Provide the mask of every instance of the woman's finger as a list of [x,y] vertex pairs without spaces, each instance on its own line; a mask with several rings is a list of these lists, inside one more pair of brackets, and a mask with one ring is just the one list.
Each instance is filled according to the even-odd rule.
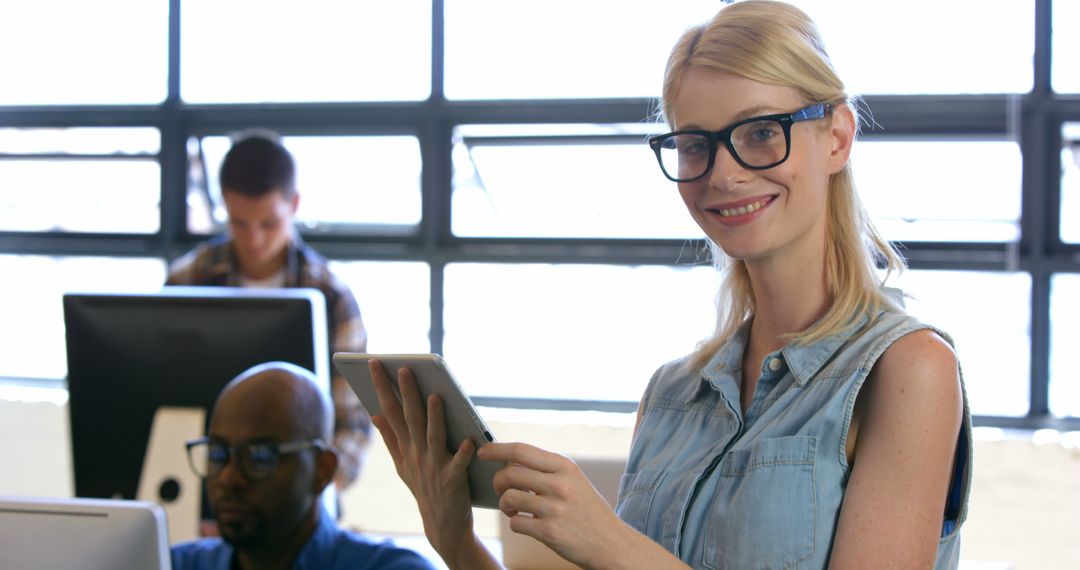
[[465,439],[451,458],[449,465],[451,472],[465,474],[472,457],[475,450],[475,444],[469,439]]
[[446,427],[443,406],[440,398],[435,395],[428,396],[427,409],[428,416],[427,421],[427,445],[430,450],[447,450]]
[[552,538],[548,532],[544,521],[528,514],[519,514],[509,515],[510,519],[509,524],[512,531],[518,534],[526,535],[537,539],[546,544],[551,544]]
[[550,494],[551,490],[545,480],[550,474],[540,472],[518,464],[510,464],[496,472],[493,483],[497,494],[502,495],[511,489],[520,489],[542,494]]
[[398,440],[407,437],[408,430],[398,398],[388,374],[381,362],[376,359],[372,359],[367,363],[377,395],[382,416],[386,418],[390,427]]
[[545,499],[541,496],[525,490],[516,489],[510,489],[501,494],[498,505],[500,511],[512,517],[515,513],[528,513],[535,517],[543,517],[547,515],[544,503]]
[[415,377],[410,369],[401,367],[398,371],[398,380],[404,417],[410,434],[411,443],[418,452],[428,449],[427,442],[427,414],[416,383]]
[[539,472],[552,473],[563,471],[574,462],[562,455],[546,451],[531,445],[518,442],[514,443],[489,443],[483,446],[478,452],[481,459],[488,461],[498,461],[519,464]]

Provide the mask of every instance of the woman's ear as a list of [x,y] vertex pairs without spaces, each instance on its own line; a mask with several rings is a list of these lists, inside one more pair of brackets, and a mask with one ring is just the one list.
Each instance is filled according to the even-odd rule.
[[832,114],[829,130],[829,140],[831,144],[828,155],[829,167],[829,174],[835,174],[841,171],[848,162],[856,131],[856,118],[850,106],[846,104],[835,105]]

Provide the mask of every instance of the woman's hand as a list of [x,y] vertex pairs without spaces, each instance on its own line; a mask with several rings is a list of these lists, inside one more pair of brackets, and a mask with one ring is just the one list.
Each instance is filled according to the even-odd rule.
[[399,403],[388,375],[380,362],[371,359],[369,365],[382,413],[371,418],[389,451],[398,475],[409,488],[418,504],[426,536],[440,556],[452,567],[478,568],[499,566],[485,549],[473,532],[473,522],[466,470],[474,451],[474,444],[468,439],[451,455],[447,450],[445,422],[442,401],[436,396],[428,397],[426,409],[421,400],[412,371],[405,369],[400,370],[397,377],[402,401]]
[[510,519],[512,531],[536,538],[568,560],[586,568],[676,568],[686,567],[662,548],[621,521],[610,506],[571,459],[522,443],[490,443],[481,447],[478,453],[482,460],[509,462],[508,466],[498,472],[495,478],[495,489],[501,496],[499,507]]

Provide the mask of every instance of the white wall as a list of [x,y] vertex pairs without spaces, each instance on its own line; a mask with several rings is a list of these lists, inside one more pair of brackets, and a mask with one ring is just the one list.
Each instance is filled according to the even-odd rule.
[[[1080,434],[1068,434],[1062,439],[1053,433],[1025,434],[1005,434],[989,430],[977,430],[973,490],[969,519],[963,535],[962,554],[966,568],[997,568],[1000,562],[1019,570],[1080,569]],[[0,454],[4,466],[0,471],[0,494],[70,496],[73,490],[66,405],[61,402],[26,402],[0,399]],[[498,439],[525,441],[569,455],[623,456],[628,448],[633,418],[627,415],[580,413],[555,414],[504,410],[484,410]],[[361,482],[343,495],[345,525],[380,534],[419,534],[420,519],[405,486],[397,479],[381,441],[375,440]],[[482,509],[476,512],[479,533],[491,537],[496,536],[496,512]]]

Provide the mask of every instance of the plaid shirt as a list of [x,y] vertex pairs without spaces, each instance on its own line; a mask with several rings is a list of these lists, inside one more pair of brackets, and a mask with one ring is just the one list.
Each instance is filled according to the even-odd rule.
[[[309,246],[294,232],[286,253],[284,286],[290,288],[304,287],[318,289],[325,295],[327,312],[329,356],[336,352],[366,352],[367,336],[358,305],[348,286],[330,271],[327,260]],[[364,449],[372,431],[370,418],[351,389],[337,390],[347,382],[330,363],[332,380],[336,388],[332,390],[335,409],[335,429],[334,444],[340,451],[337,477],[339,488],[349,487],[357,478],[363,461]],[[230,236],[222,235],[198,246],[172,264],[165,285],[222,286],[241,287],[241,275],[232,250]]]
[[[309,287],[322,291],[326,300],[328,331],[328,343],[331,355],[335,352],[362,352],[366,351],[367,337],[358,305],[348,286],[330,271],[326,259],[313,249],[305,244],[298,234],[294,234],[286,252],[285,287]],[[239,268],[232,251],[231,240],[226,234],[197,247],[171,264],[166,285],[241,286]]]

